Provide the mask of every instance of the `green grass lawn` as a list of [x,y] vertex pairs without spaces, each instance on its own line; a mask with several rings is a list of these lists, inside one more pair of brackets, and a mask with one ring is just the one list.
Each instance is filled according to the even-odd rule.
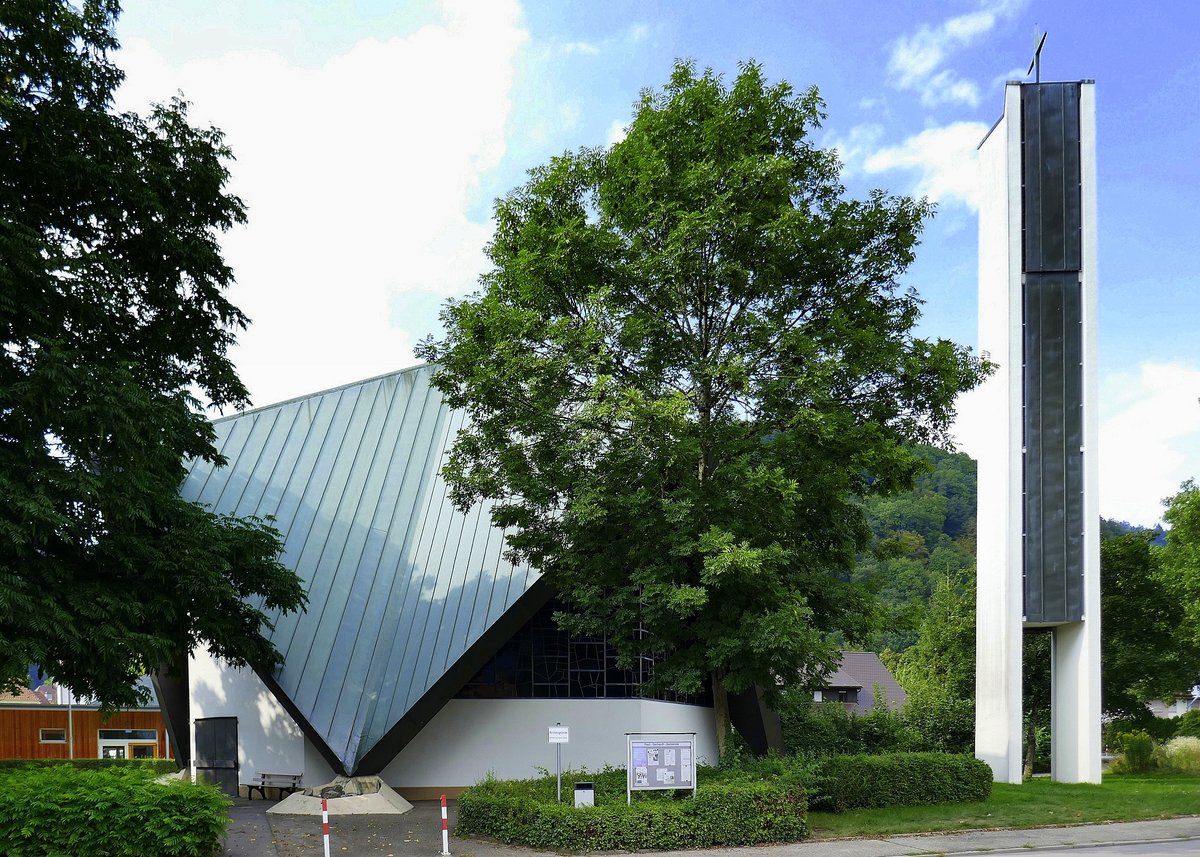
[[858,809],[839,814],[811,811],[809,818],[812,837],[816,839],[903,833],[995,828],[1019,828],[1112,821],[1128,821],[1200,814],[1200,776],[1166,775],[1113,775],[1105,777],[1102,785],[1057,784],[1044,777],[1021,785],[995,784],[990,798],[983,802],[875,809]]

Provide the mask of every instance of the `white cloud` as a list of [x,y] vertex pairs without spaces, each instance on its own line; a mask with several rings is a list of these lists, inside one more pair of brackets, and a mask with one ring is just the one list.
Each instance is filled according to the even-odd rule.
[[[1186,478],[1200,477],[1200,369],[1182,364],[1145,362],[1132,372],[1111,374],[1102,380],[1100,394],[1099,490],[1101,515],[1149,527],[1162,520],[1162,500],[1175,493]],[[977,390],[959,396],[954,434],[964,452],[977,457],[996,415],[985,410]]]
[[1184,479],[1200,476],[1200,369],[1182,364],[1144,362],[1135,372],[1115,374],[1105,379],[1101,387],[1100,460],[1101,511],[1104,516],[1151,526],[1160,520],[1163,510],[1161,501],[1176,492]]
[[608,130],[606,141],[609,146],[614,145],[622,141],[626,138],[628,131],[627,121],[618,119],[613,121]]
[[973,107],[978,106],[980,99],[979,87],[972,81],[960,78],[951,70],[943,70],[931,77],[921,93],[922,104],[931,107],[943,103],[961,103]]
[[994,0],[976,11],[950,18],[937,25],[921,25],[916,31],[897,40],[893,47],[889,65],[894,87],[920,92],[923,105],[934,106],[944,103],[960,103],[975,107],[980,102],[978,85],[941,66],[954,54],[973,43],[993,29],[999,20],[1012,14],[1023,5],[1023,0]]
[[255,323],[241,335],[233,356],[258,405],[410,364],[412,339],[425,331],[407,331],[391,324],[396,296],[413,289],[456,295],[472,288],[485,263],[482,251],[493,227],[467,216],[481,174],[496,166],[503,155],[516,56],[527,40],[515,0],[447,0],[440,5],[441,19],[402,38],[364,40],[317,68],[303,68],[267,51],[240,51],[176,66],[145,41],[128,40],[117,60],[128,73],[119,106],[138,110],[180,88],[193,103],[192,120],[222,127],[235,154],[230,188],[248,203],[250,224],[224,237],[223,248],[239,280],[229,296]]
[[863,166],[864,171],[870,174],[894,170],[907,170],[917,173],[914,193],[936,202],[960,202],[977,211],[979,200],[979,187],[977,146],[988,130],[986,124],[975,122],[957,122],[946,126],[927,129],[896,146],[884,148],[867,157]]
[[568,54],[597,55],[601,53],[601,48],[596,44],[584,41],[574,41],[563,44],[560,49],[563,53]]
[[875,123],[864,123],[852,127],[847,135],[842,136],[832,132],[825,135],[823,142],[824,148],[836,150],[839,158],[843,163],[843,175],[853,175],[861,171],[864,163],[876,150],[884,132],[883,126]]

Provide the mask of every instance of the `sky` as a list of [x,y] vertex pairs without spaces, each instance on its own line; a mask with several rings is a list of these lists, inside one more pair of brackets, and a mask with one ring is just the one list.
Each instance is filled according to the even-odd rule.
[[[264,405],[413,365],[413,344],[439,331],[438,311],[445,298],[472,293],[485,269],[493,201],[524,181],[525,171],[564,151],[618,141],[641,89],[661,87],[680,57],[733,78],[741,61],[756,60],[770,79],[820,88],[828,113],[815,138],[840,153],[847,193],[859,197],[874,188],[927,197],[938,205],[907,278],[926,302],[919,332],[976,347],[978,185],[974,149],[1001,112],[1004,81],[1025,79],[1037,31],[1047,32],[1041,80],[1096,80],[1098,172],[1101,514],[1147,526],[1160,520],[1163,500],[1200,471],[1200,291],[1195,270],[1200,222],[1200,50],[1200,4],[1179,0],[1150,4],[1003,0],[815,3],[810,0],[542,2],[503,0],[128,0],[116,31],[122,45],[115,61],[128,73],[117,106],[140,111],[181,91],[192,104],[192,121],[221,128],[234,155],[230,188],[247,202],[250,223],[223,236],[223,249],[238,278],[229,296],[253,321],[231,353],[256,405]],[[955,429],[959,448],[973,455],[987,415],[967,394]]]

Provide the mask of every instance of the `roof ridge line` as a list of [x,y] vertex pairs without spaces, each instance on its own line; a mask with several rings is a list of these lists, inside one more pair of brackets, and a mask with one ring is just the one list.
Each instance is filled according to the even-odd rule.
[[400,369],[357,380],[272,403],[240,410],[234,413],[211,419],[213,424],[230,420],[318,397],[331,393],[419,370],[434,365],[427,362],[423,362]]

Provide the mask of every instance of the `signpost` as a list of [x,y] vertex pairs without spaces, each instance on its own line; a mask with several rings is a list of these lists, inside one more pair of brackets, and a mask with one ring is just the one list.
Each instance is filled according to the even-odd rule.
[[631,803],[632,791],[656,790],[691,789],[694,797],[696,791],[695,752],[695,733],[627,733],[627,804]]
[[561,757],[561,749],[562,745],[569,742],[569,727],[562,726],[560,722],[555,725],[548,728],[548,742],[552,744],[556,745],[557,763],[557,801],[561,804],[561,774],[562,770]]

